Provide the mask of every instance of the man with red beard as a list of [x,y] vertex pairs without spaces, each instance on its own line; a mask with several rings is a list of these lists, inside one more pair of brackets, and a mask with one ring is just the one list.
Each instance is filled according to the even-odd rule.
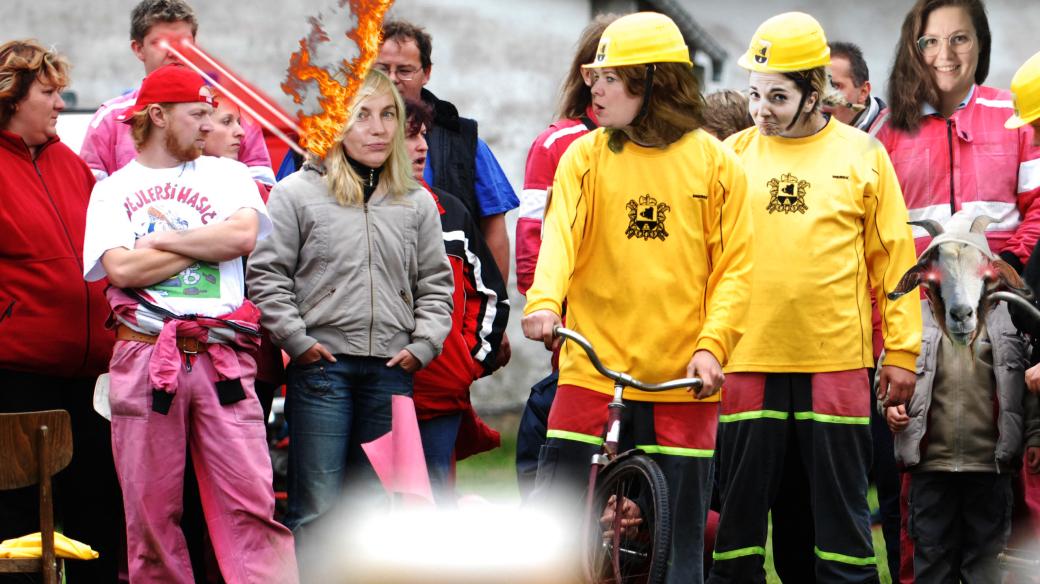
[[91,282],[107,275],[112,286],[106,291],[116,325],[116,347],[109,367],[113,455],[125,499],[130,581],[176,583],[194,582],[183,534],[179,528],[186,451],[190,449],[211,538],[223,578],[228,582],[297,582],[292,533],[273,519],[272,469],[267,451],[262,411],[254,391],[255,362],[253,355],[259,342],[259,309],[245,298],[241,257],[251,252],[258,237],[264,237],[272,226],[247,167],[234,160],[201,156],[207,135],[212,129],[213,94],[199,75],[180,65],[165,65],[146,77],[135,104],[118,115],[119,120],[130,125],[138,157],[94,187],[88,209],[83,261],[85,278]]

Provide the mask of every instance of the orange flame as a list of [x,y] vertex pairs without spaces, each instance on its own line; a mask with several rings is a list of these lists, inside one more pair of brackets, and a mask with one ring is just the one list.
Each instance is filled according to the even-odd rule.
[[[383,18],[394,0],[349,0],[351,12],[357,19],[357,26],[345,35],[359,47],[359,55],[350,61],[342,60],[340,74],[335,76],[325,69],[311,63],[312,48],[308,46],[309,38],[300,39],[300,50],[292,55],[286,82],[281,84],[282,90],[293,99],[294,103],[302,104],[304,98],[299,91],[305,83],[314,81],[317,85],[320,95],[317,101],[322,111],[307,116],[301,109],[298,113],[301,131],[299,145],[322,158],[332,148],[347,120],[352,101],[379,52]],[[345,76],[346,86],[335,77],[340,75]],[[319,40],[328,41],[328,37],[323,35]]]

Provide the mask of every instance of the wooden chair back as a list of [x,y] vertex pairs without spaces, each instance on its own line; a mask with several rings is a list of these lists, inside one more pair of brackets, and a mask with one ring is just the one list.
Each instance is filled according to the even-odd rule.
[[0,491],[39,485],[40,530],[42,539],[42,559],[0,559],[0,572],[41,573],[45,584],[58,584],[58,560],[55,556],[54,543],[54,524],[51,477],[69,464],[73,453],[70,417],[66,410],[50,410],[37,412],[0,414]]

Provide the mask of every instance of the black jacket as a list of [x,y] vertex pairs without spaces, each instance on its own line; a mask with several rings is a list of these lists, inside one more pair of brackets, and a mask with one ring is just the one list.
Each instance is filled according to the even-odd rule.
[[424,102],[432,107],[434,114],[434,124],[427,134],[429,163],[433,170],[434,182],[432,186],[451,193],[463,202],[472,217],[478,219],[483,216],[476,195],[476,158],[478,134],[477,121],[459,116],[457,108],[449,102],[440,99],[424,88],[420,94]]

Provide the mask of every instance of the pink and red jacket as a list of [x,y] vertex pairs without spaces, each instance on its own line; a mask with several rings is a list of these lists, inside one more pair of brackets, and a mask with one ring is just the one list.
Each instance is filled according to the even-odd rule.
[[424,185],[437,203],[441,220],[445,250],[452,268],[454,282],[452,323],[441,353],[414,375],[414,400],[419,420],[470,410],[470,385],[477,379],[489,374],[494,370],[509,314],[509,304],[505,283],[477,226],[461,201],[449,193],[434,194],[434,190]]
[[[1032,252],[1040,234],[1040,148],[1032,147],[1033,129],[1028,125],[1018,130],[1005,130],[1004,123],[1013,112],[1010,92],[984,86],[975,86],[967,103],[947,120],[936,114],[924,115],[918,133],[912,134],[896,130],[886,123],[877,134],[890,156],[900,183],[911,220],[933,219],[942,223],[958,210],[969,209],[976,215],[987,215],[997,220],[987,229],[987,238],[991,249],[1020,271]],[[918,254],[928,245],[930,238],[922,228],[914,227],[914,235]]]
[[[125,94],[107,101],[97,110],[89,125],[79,153],[80,157],[85,161],[98,181],[103,180],[137,157],[137,152],[131,135],[130,126],[116,120],[116,114],[135,103],[140,87]],[[251,175],[255,180],[273,186],[276,182],[271,166],[270,157],[260,128],[257,124],[243,118],[242,125],[245,135],[242,140],[238,160],[248,167]]]
[[453,272],[454,285],[451,329],[444,341],[442,352],[414,376],[414,398],[417,414],[420,420],[461,412],[462,418],[455,446],[456,461],[500,446],[500,435],[480,419],[470,403],[470,385],[477,379],[491,373],[495,368],[509,314],[509,303],[505,282],[475,222],[460,199],[423,183],[436,202],[441,219],[445,249]]
[[[178,337],[194,338],[208,345],[207,352],[218,376],[217,381],[240,379],[245,376],[237,352],[256,353],[261,341],[260,310],[249,300],[230,313],[215,317],[193,316],[184,319],[168,318],[149,309],[138,300],[121,289],[111,286],[105,291],[116,321],[139,333],[158,337],[149,358],[149,379],[153,389],[172,394],[178,390],[180,368],[184,366],[183,356],[177,345]],[[137,290],[141,297],[147,299],[147,294]]]
[[541,230],[548,190],[552,185],[556,169],[563,154],[570,144],[596,127],[596,122],[590,106],[585,117],[559,120],[553,123],[534,140],[528,154],[523,189],[520,196],[519,216],[517,224],[515,249],[517,286],[520,293],[524,295],[532,284],[541,242]]

